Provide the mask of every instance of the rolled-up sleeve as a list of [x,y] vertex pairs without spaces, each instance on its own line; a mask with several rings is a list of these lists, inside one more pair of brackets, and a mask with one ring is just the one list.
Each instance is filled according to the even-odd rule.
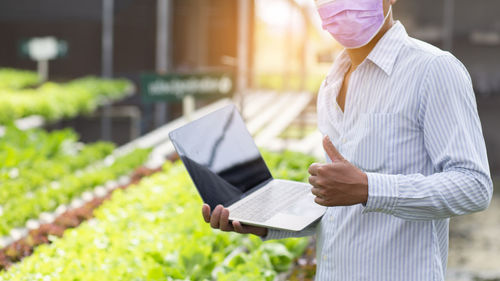
[[401,175],[394,175],[375,173],[368,173],[369,197],[363,212],[380,212],[390,214],[408,220],[428,220],[439,219],[481,211],[487,208],[491,200],[493,187],[490,175],[485,145],[470,76],[464,66],[449,53],[435,58],[430,64],[420,91],[421,97],[418,120],[423,134],[425,150],[434,168],[435,173],[428,175],[419,174]]

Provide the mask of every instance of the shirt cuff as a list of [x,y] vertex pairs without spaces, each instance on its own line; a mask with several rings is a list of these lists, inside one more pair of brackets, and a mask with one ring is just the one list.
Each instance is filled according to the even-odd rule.
[[268,231],[266,236],[260,238],[264,241],[280,239],[288,238],[292,236],[290,232],[273,229],[269,229],[268,227]]
[[398,189],[398,175],[391,175],[376,173],[366,173],[368,180],[368,199],[365,207],[362,213],[375,212],[380,212],[382,213],[393,214],[396,206],[399,194]]

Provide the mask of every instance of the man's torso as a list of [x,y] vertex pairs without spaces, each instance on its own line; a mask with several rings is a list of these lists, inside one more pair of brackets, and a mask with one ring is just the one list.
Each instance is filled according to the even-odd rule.
[[[344,157],[363,171],[390,174],[418,174],[429,175],[436,172],[426,152],[423,133],[419,116],[421,87],[429,63],[436,57],[444,53],[436,48],[408,37],[401,24],[397,23],[379,43],[374,50],[373,58],[364,61],[350,76],[343,111],[337,101],[337,96],[340,92],[349,63],[345,54],[341,55],[323,84],[318,97],[318,126],[323,135],[329,135],[333,143]],[[446,264],[448,244],[448,220],[422,221],[406,221],[383,213],[372,213],[362,214],[363,206],[358,205],[349,207],[330,207],[318,226],[318,257],[317,280],[375,280],[386,281],[393,280],[418,281],[443,280]]]

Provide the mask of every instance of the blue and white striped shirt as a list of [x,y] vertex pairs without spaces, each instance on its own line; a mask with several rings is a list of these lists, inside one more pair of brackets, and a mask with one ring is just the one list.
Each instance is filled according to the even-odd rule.
[[366,59],[351,75],[344,112],[338,106],[336,98],[350,64],[349,56],[344,52],[336,59],[320,90],[318,98],[318,124],[320,132],[329,136],[341,155],[368,174],[369,195],[366,206],[330,207],[318,223],[299,233],[270,230],[266,239],[273,239],[317,234],[317,267],[316,280],[341,281],[359,280],[382,281],[433,281],[444,280],[448,251],[449,217],[484,210],[489,204],[493,190],[482,132],[470,76],[464,66],[451,54],[408,36],[402,24],[397,21],[378,43]]

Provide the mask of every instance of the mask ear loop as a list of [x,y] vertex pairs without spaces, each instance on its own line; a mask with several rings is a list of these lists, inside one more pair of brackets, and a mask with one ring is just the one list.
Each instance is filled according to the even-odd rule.
[[382,28],[386,23],[387,19],[388,19],[392,12],[392,5],[390,5],[389,9],[386,16],[385,17],[383,22],[379,28],[369,40],[364,44],[360,46],[349,48],[345,48],[348,49],[355,49],[360,48],[366,45],[373,40],[378,33],[379,33]]
[[386,23],[387,19],[388,19],[390,14],[392,14],[392,5],[390,5],[388,12],[384,19],[384,25]]

